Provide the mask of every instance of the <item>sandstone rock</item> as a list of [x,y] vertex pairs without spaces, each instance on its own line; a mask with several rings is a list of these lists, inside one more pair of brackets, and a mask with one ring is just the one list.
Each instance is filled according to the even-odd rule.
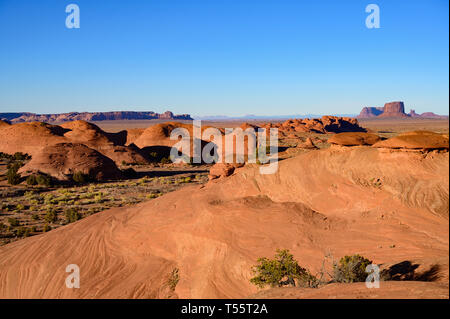
[[412,117],[421,117],[421,115],[416,113],[415,110],[411,109],[409,113],[409,116]]
[[318,148],[314,143],[310,137],[308,137],[304,143],[297,145],[298,148],[309,149],[318,149]]
[[209,177],[210,175],[210,179],[213,179],[221,177],[225,177],[229,176],[234,173],[235,168],[232,164],[226,163],[217,163],[211,167]]
[[11,125],[11,123],[7,120],[0,120],[0,128],[6,127]]
[[383,113],[378,116],[380,117],[407,117],[409,116],[405,113],[404,104],[403,102],[389,102],[384,105],[384,109]]
[[[380,154],[375,148],[347,148],[345,152],[329,150],[306,152],[280,162],[276,174],[261,175],[258,166],[249,165],[232,176],[207,185],[191,185],[135,206],[115,208],[92,215],[60,228],[0,247],[0,298],[87,298],[166,298],[163,288],[174,269],[179,269],[180,279],[173,292],[180,298],[245,298],[250,295],[269,290],[259,290],[250,281],[252,268],[261,257],[272,258],[277,248],[288,248],[301,265],[315,274],[321,271],[327,251],[331,251],[335,260],[343,256],[359,253],[377,264],[392,264],[407,260],[413,263],[438,265],[438,280],[431,282],[381,282],[381,289],[367,289],[364,283],[327,285],[318,289],[291,288],[297,292],[311,294],[313,298],[404,298],[412,293],[413,297],[448,298],[448,258],[449,254],[448,199],[449,194],[448,153],[429,158],[403,153]],[[64,270],[68,263],[78,264],[81,270],[81,289],[67,289],[64,282],[68,274]],[[382,188],[373,185],[374,178],[382,177]],[[287,292],[290,288],[279,288]]]
[[432,150],[436,149],[447,150],[449,149],[449,139],[443,135],[431,132],[423,131],[417,131],[413,132],[408,132],[386,140],[377,142],[371,146],[378,148],[403,149],[411,149]]
[[347,146],[370,145],[372,145],[381,140],[379,136],[370,133],[356,132],[346,132],[344,133],[340,133],[333,136],[328,140],[329,143],[338,145]]
[[104,155],[110,158],[118,165],[123,163],[132,164],[145,164],[150,162],[143,153],[138,149],[129,147],[124,145],[126,141],[126,132],[124,131],[116,133],[106,133],[94,124],[80,120],[62,124],[61,127],[68,131],[63,134],[71,143],[81,143],[100,152]]
[[67,142],[69,141],[63,134],[67,131],[59,126],[36,122],[29,123],[23,123],[5,126],[0,131],[0,152],[11,154],[18,152],[26,153],[32,156],[40,152],[40,151],[44,146]]
[[361,111],[357,118],[369,118],[376,117],[381,114],[383,113],[383,107],[364,107]]
[[61,143],[53,145],[47,146],[42,149],[40,153],[35,154],[30,161],[18,171],[25,174],[40,172],[50,175],[59,180],[69,180],[71,175],[78,172],[88,175],[97,180],[107,180],[121,178],[121,173],[112,160],[95,150],[90,148],[83,144],[77,143]]

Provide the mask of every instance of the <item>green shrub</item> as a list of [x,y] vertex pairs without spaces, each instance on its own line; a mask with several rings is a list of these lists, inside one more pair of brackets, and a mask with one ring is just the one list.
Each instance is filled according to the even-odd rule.
[[72,177],[72,179],[75,183],[80,184],[85,184],[89,182],[90,180],[89,175],[85,174],[81,172],[75,172]]
[[27,154],[25,154],[20,152],[16,152],[13,156],[14,160],[20,161],[27,160],[31,158],[32,157]]
[[169,164],[173,162],[169,159],[171,158],[163,157],[160,161],[161,164]]
[[12,185],[16,185],[20,183],[21,177],[21,176],[18,172],[18,171],[21,166],[21,164],[17,163],[15,163],[11,165],[8,165],[7,176],[8,183]]
[[16,209],[20,211],[25,209],[25,206],[22,204],[17,204],[16,207]]
[[178,283],[180,278],[179,277],[179,270],[178,268],[174,268],[169,276],[168,280],[167,282],[171,290],[174,291]]
[[345,283],[360,282],[364,282],[369,274],[366,271],[366,267],[372,263],[372,261],[357,254],[350,256],[345,256],[341,258],[338,264],[333,264],[333,280],[331,281]]
[[37,214],[33,214],[31,218],[33,219],[31,220],[39,220],[39,215]]
[[20,223],[18,219],[14,218],[8,218],[8,224],[9,222],[10,226],[15,227],[20,225]]
[[46,232],[51,230],[52,229],[51,226],[50,226],[47,224],[46,223],[43,227],[43,232]]
[[44,217],[44,220],[48,223],[52,223],[56,221],[57,217],[57,215],[55,211],[53,210],[49,210]]
[[40,174],[36,176],[36,180],[39,185],[50,187],[52,183],[51,177],[46,175],[44,175]]
[[38,184],[37,179],[35,175],[29,175],[26,180],[26,183],[29,185],[36,185]]
[[75,222],[76,221],[80,219],[81,219],[81,215],[77,210],[73,208],[68,208],[70,209],[66,209],[65,213],[66,221],[69,223]]
[[27,227],[18,227],[14,232],[17,237],[28,237],[30,235],[31,231],[31,229]]
[[298,265],[298,262],[294,259],[293,255],[289,253],[289,250],[277,250],[277,254],[275,255],[275,259],[271,260],[265,257],[258,259],[258,265],[253,267],[253,271],[256,276],[249,281],[261,288],[267,285],[274,287],[281,287],[287,285],[296,286],[296,282],[300,287],[316,287],[318,280],[306,269]]

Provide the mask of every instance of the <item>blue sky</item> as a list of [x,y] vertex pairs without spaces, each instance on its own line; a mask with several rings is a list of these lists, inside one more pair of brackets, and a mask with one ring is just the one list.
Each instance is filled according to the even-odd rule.
[[[419,1],[391,0],[344,1],[258,0],[141,0],[118,1],[110,0],[44,0],[38,1],[0,0],[0,112],[27,111],[41,113],[54,113],[76,111],[145,110],[162,112],[168,109],[176,113],[188,113],[196,115],[253,115],[358,113],[363,106],[382,106],[385,102],[403,100],[408,112],[411,107],[419,113],[427,111],[448,115],[449,97],[449,40],[448,1],[436,0]],[[67,29],[65,8],[70,2],[80,6],[80,29]],[[367,29],[365,6],[375,2],[380,8],[380,29]]]

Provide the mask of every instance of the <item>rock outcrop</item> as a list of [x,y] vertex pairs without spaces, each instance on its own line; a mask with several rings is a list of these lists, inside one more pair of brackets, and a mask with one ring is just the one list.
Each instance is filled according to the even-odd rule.
[[146,156],[138,149],[129,147],[124,145],[126,142],[126,131],[123,131],[124,135],[122,137],[122,132],[116,133],[106,133],[97,126],[88,122],[80,120],[61,124],[60,126],[68,130],[64,135],[67,138],[72,142],[77,143],[82,143],[98,151],[113,160],[118,165],[125,163],[145,164],[149,162]]
[[212,166],[210,170],[209,177],[210,180],[222,177],[227,177],[233,174],[236,168],[243,167],[245,163],[217,163]]
[[75,121],[57,125],[53,125],[41,122],[20,123],[11,125],[5,125],[0,131],[0,152],[11,154],[18,152],[26,153],[32,156],[40,153],[43,147],[60,143],[81,143],[96,150],[115,161],[119,166],[122,162],[140,164],[149,162],[146,157],[141,151],[119,144],[126,143],[126,136],[120,136],[120,133],[106,133],[94,124],[83,121]]
[[424,150],[422,151],[439,150],[449,150],[449,140],[446,136],[432,132],[424,131],[415,131],[401,134],[383,141],[380,141],[372,145],[372,146],[376,148],[399,149]]
[[313,140],[309,137],[307,137],[304,143],[301,143],[297,145],[297,148],[308,149],[312,150],[313,149],[318,149],[318,147],[314,144]]
[[73,174],[79,172],[88,175],[93,179],[98,180],[107,180],[116,179],[121,177],[120,171],[112,160],[95,150],[90,148],[83,144],[77,143],[61,143],[44,147],[38,154],[34,154],[30,162],[29,162],[18,171],[26,175],[40,172],[51,176],[56,179],[63,181],[69,180]]
[[384,105],[383,113],[378,116],[381,117],[408,117],[408,116],[405,112],[404,103],[402,102],[389,102]]
[[364,107],[360,113],[358,117],[359,118],[369,118],[376,117],[383,113],[383,107]]
[[353,146],[372,145],[376,143],[382,139],[377,135],[369,133],[357,132],[347,132],[345,133],[340,133],[333,136],[328,140],[329,143],[344,146]]
[[288,120],[282,123],[269,123],[263,124],[260,126],[267,129],[272,128],[278,128],[279,132],[286,135],[290,133],[301,132],[329,133],[352,132],[365,132],[366,130],[360,126],[356,118],[329,116],[323,116],[322,118],[306,119],[294,119]]

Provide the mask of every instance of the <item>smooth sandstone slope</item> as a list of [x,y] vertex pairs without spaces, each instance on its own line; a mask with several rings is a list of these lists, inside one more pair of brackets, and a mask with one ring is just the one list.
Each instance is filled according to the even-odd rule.
[[[202,186],[187,187],[134,207],[112,209],[44,234],[12,243],[0,248],[0,298],[241,298],[256,294],[258,289],[250,284],[251,268],[259,257],[272,257],[277,248],[289,248],[300,264],[315,273],[320,269],[325,255],[330,253],[337,259],[347,254],[359,253],[378,263],[395,263],[409,260],[424,264],[439,264],[440,282],[448,282],[448,153],[423,155],[406,153],[382,153],[372,147],[356,147],[346,150],[315,150],[280,162],[278,172],[272,175],[260,175],[258,166],[252,165],[237,169],[234,175]],[[68,289],[65,285],[67,264],[79,264],[81,273],[81,289]],[[167,284],[169,275],[175,268],[179,269],[180,279],[173,293]],[[427,295],[442,298],[442,290],[433,288],[435,283],[424,283],[432,291]],[[317,290],[315,298],[328,297]]]
[[148,161],[140,151],[124,145],[126,142],[126,132],[112,133],[105,132],[95,125],[84,121],[75,121],[65,123],[61,125],[52,125],[42,122],[20,123],[12,125],[5,125],[0,128],[0,152],[12,154],[19,152],[27,153],[32,156],[41,156],[41,152],[45,147],[62,143],[81,143],[95,150],[112,159],[115,163],[119,165],[123,162],[130,163],[147,163]]

